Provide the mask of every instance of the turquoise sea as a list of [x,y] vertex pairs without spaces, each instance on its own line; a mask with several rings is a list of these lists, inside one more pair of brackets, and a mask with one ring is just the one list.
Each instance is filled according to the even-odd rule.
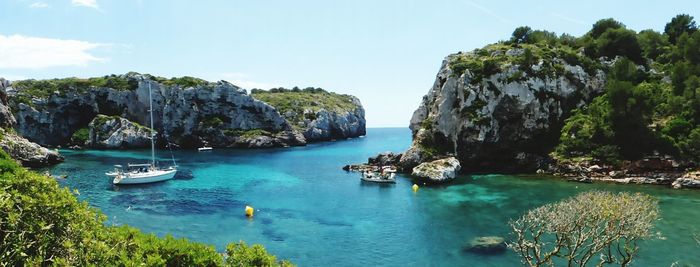
[[[410,145],[410,131],[405,128],[370,128],[366,137],[292,148],[252,150],[218,149],[210,152],[174,151],[180,167],[177,179],[161,183],[139,186],[114,186],[104,174],[112,165],[147,161],[150,151],[62,151],[67,161],[50,169],[53,174],[69,174],[68,179],[60,182],[79,191],[79,198],[102,210],[109,218],[109,224],[126,224],[160,235],[170,234],[214,245],[222,251],[227,243],[243,240],[249,243],[260,243],[278,257],[288,259],[301,266],[518,266],[520,260],[512,251],[501,255],[482,256],[463,252],[461,247],[473,237],[489,235],[509,236],[507,222],[531,208],[592,189],[616,191],[644,192],[656,196],[660,202],[662,213],[656,228],[663,238],[644,242],[634,266],[670,266],[674,263],[700,266],[700,245],[693,239],[693,235],[700,235],[700,190],[675,190],[659,186],[572,183],[549,177],[535,176],[483,175],[462,176],[448,185],[422,187],[415,194],[410,188],[414,182],[408,177],[400,177],[395,185],[362,184],[357,173],[347,173],[340,168],[345,164],[365,162],[368,157],[384,151],[402,152]],[[256,210],[254,218],[249,219],[244,216],[244,205],[252,205]],[[167,163],[171,155],[166,151],[160,151],[161,160]]]

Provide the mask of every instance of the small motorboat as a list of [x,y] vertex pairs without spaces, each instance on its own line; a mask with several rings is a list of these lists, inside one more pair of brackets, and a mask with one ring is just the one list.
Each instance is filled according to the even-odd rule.
[[379,183],[394,183],[396,182],[395,177],[395,173],[383,173],[385,174],[372,172],[367,171],[362,173],[361,180],[363,181]]
[[213,150],[213,148],[208,146],[204,146],[197,149],[199,150],[197,151],[201,152],[205,151],[209,151]]

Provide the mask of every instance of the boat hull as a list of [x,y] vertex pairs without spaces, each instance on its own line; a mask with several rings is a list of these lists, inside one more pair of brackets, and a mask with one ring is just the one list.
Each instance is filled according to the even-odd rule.
[[378,183],[395,183],[396,181],[394,177],[396,176],[392,173],[386,178],[382,178],[381,176],[367,177],[367,176],[363,174],[361,177],[361,179],[362,181]]
[[159,182],[168,180],[173,179],[177,171],[175,168],[170,170],[160,170],[155,173],[140,173],[130,174],[128,173],[114,178],[113,184],[141,184]]
[[362,181],[378,183],[396,183],[395,179],[392,178],[388,179],[381,179],[369,178],[361,177],[361,179]]

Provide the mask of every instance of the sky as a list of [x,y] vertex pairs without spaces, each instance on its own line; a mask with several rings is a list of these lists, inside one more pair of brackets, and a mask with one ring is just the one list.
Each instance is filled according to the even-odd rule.
[[73,77],[94,77],[133,71],[167,77],[192,76],[212,81],[225,80],[244,88],[301,87],[320,87],[334,92],[358,96],[365,108],[368,127],[405,127],[425,94],[430,90],[444,56],[460,51],[467,51],[509,38],[514,28],[525,25],[535,28],[579,36],[587,32],[595,21],[604,18],[615,18],[634,30],[653,29],[660,31],[673,16],[683,13],[700,18],[700,3],[696,1],[612,1],[608,0],[560,1],[435,0],[431,1],[389,0],[356,0],[352,1],[226,0],[0,0],[0,76],[10,80]]

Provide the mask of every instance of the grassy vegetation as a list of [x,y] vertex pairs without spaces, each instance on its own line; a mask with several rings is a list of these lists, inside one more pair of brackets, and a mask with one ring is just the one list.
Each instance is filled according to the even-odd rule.
[[71,139],[71,143],[76,144],[85,144],[89,138],[89,130],[86,126],[77,130],[72,134]]
[[[31,104],[31,98],[35,98],[46,99],[53,94],[64,95],[70,92],[79,94],[87,92],[91,88],[110,88],[122,91],[132,91],[138,89],[138,80],[133,77],[139,73],[131,72],[124,75],[116,75],[114,74],[101,77],[94,77],[85,79],[72,77],[68,78],[41,80],[33,80],[35,79],[17,81],[13,82],[12,87],[16,89],[19,93],[15,100],[19,103]],[[209,84],[205,80],[188,76],[180,77],[167,78],[144,74],[145,77],[166,86],[194,87]]]
[[177,77],[173,77],[169,79],[162,77],[155,76],[149,75],[145,75],[152,80],[156,81],[166,86],[179,86],[184,88],[191,87],[195,87],[203,85],[207,85],[209,82],[205,80],[189,76]]
[[244,130],[238,129],[227,129],[223,131],[226,136],[232,136],[230,137],[236,136],[246,138],[252,138],[262,136],[270,136],[273,134],[270,132],[265,130],[259,129]]
[[[251,90],[251,96],[257,99],[265,102],[273,106],[283,115],[290,111],[294,114],[293,118],[288,118],[294,127],[298,127],[298,123],[306,119],[315,119],[315,113],[322,109],[332,112],[353,112],[357,107],[352,101],[352,96],[328,92],[320,88],[310,88],[300,89],[296,87],[292,89],[278,88],[274,88],[268,91],[256,89]],[[304,111],[310,109],[314,114],[308,114],[305,118]]]
[[228,245],[225,258],[211,246],[169,236],[160,238],[152,234],[145,234],[134,228],[127,226],[105,226],[106,216],[86,203],[78,201],[71,191],[58,185],[54,179],[27,170],[21,167],[4,152],[0,150],[0,261],[3,265],[14,266],[152,266],[292,266],[288,261],[279,261],[260,245],[248,246],[243,242]]

